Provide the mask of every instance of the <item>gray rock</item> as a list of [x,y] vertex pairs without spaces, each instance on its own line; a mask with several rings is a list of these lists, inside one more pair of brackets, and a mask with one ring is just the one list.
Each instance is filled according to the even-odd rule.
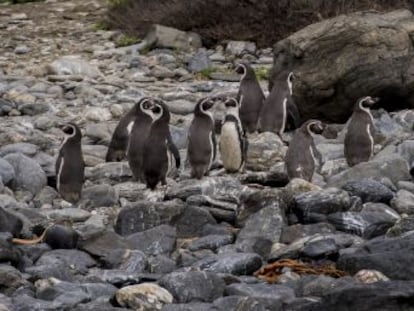
[[15,172],[15,177],[11,185],[14,190],[26,190],[30,192],[35,196],[46,185],[47,181],[46,175],[38,163],[30,158],[22,154],[16,153],[12,153],[5,156],[4,159],[10,163],[13,167]]
[[353,274],[357,273],[360,269],[370,269],[377,270],[383,273],[388,277],[395,280],[414,280],[414,268],[410,263],[412,261],[414,250],[413,246],[414,240],[414,236],[410,234],[404,237],[389,238],[369,241],[359,247],[340,255],[339,259],[337,263],[337,268]]
[[86,281],[97,282],[108,283],[112,284],[116,286],[138,283],[141,281],[141,276],[135,272],[131,271],[127,271],[118,269],[110,269],[90,268],[85,278]]
[[365,212],[353,212],[333,213],[328,216],[328,221],[333,224],[336,228],[338,230],[358,235],[368,239],[385,234],[388,229],[394,225],[397,220],[395,217],[385,213],[377,212],[363,211]]
[[404,217],[400,219],[388,230],[387,235],[387,236],[391,237],[395,237],[400,236],[407,232],[414,231],[414,215],[409,215],[406,217]]
[[13,166],[7,161],[1,158],[0,159],[0,176],[2,180],[5,185],[9,184],[15,177],[15,172]]
[[340,187],[350,180],[355,180],[367,178],[380,179],[386,177],[390,179],[395,184],[399,181],[407,181],[412,179],[409,173],[408,163],[404,159],[397,155],[394,155],[378,161],[363,162],[338,174],[329,177],[327,181],[329,186],[333,186]]
[[119,266],[119,269],[133,273],[141,273],[145,271],[147,267],[148,264],[147,257],[144,253],[138,250],[127,250],[123,255],[121,263]]
[[183,238],[189,238],[201,235],[203,227],[207,224],[215,224],[216,222],[215,220],[208,211],[201,207],[189,205],[187,205],[180,215],[172,222],[177,229],[177,233],[178,237]]
[[19,110],[22,114],[23,115],[33,116],[41,114],[43,114],[49,111],[50,108],[48,104],[46,103],[27,103],[19,106]]
[[348,181],[341,187],[346,191],[353,196],[358,196],[362,199],[363,203],[368,202],[380,202],[388,204],[394,196],[394,194],[389,188],[385,186],[381,183],[372,179],[362,179],[360,180]]
[[302,251],[302,255],[306,257],[315,258],[328,257],[337,255],[339,248],[334,239],[328,238],[324,239],[313,241],[308,242],[304,244],[304,247]]
[[164,48],[170,48],[189,51],[196,50],[202,46],[201,39],[199,35],[195,33],[191,32],[184,32],[173,28],[160,25],[153,25],[147,35],[145,39],[147,46],[153,47]]
[[53,210],[45,210],[44,213],[47,217],[48,219],[52,219],[56,222],[61,223],[65,221],[74,222],[82,222],[86,221],[90,216],[91,218],[91,213],[83,209],[79,208],[72,207],[70,208],[65,208],[57,210],[51,209]]
[[414,212],[414,194],[408,191],[404,190],[399,190],[396,195],[391,201],[391,207],[396,211],[401,214],[404,213],[409,214],[413,214]]
[[[409,74],[413,69],[410,36],[413,30],[405,26],[413,21],[413,14],[407,10],[398,10],[385,13],[365,12],[342,15],[310,25],[275,44],[273,48],[274,54],[274,66],[270,81],[273,81],[277,74],[285,69],[294,71],[299,77],[294,86],[295,99],[301,114],[304,119],[325,117],[328,121],[345,122],[352,112],[355,102],[348,98],[357,98],[365,96],[367,92],[380,92],[392,87],[396,97],[409,89],[412,82]],[[311,70],[324,63],[324,72]],[[383,43],[392,48],[383,50]],[[391,26],[390,31],[384,32],[383,29]],[[333,48],[339,46],[345,47],[340,49]],[[315,57],[315,50],[319,56]],[[338,90],[339,85],[344,86]],[[390,66],[394,69],[389,70]]]
[[46,186],[37,194],[33,200],[34,203],[36,208],[41,208],[44,204],[52,205],[54,200],[59,197],[59,195],[57,191],[53,188],[48,186]]
[[25,294],[14,297],[13,298],[13,306],[16,310],[47,311],[54,311],[59,309],[63,309],[65,307],[61,302],[53,301],[48,301],[40,299],[37,299],[33,297],[26,294]]
[[313,222],[313,220],[319,219],[324,220],[326,215],[333,213],[346,211],[350,209],[353,202],[346,191],[335,188],[330,188],[319,191],[312,191],[303,193],[295,196],[294,198],[295,202],[294,211],[299,218],[306,222]]
[[13,143],[15,144],[10,144],[0,147],[0,156],[4,157],[5,156],[11,153],[21,153],[27,156],[32,157],[38,152],[39,148],[39,147],[33,144],[29,143]]
[[294,290],[288,287],[280,285],[260,284],[249,284],[241,283],[239,284],[232,284],[227,286],[225,290],[225,294],[229,296],[233,295],[240,296],[246,296],[251,297],[257,299],[266,299],[273,300],[275,304],[285,303],[295,298]]
[[206,49],[204,48],[200,48],[191,58],[189,61],[188,65],[188,69],[192,72],[199,72],[209,68],[211,68],[212,65],[208,54]]
[[226,47],[226,48],[225,52],[229,54],[237,56],[241,56],[244,54],[253,54],[253,56],[256,52],[256,45],[254,42],[238,41],[229,41]]
[[178,303],[199,302],[211,302],[223,295],[225,284],[223,280],[214,273],[204,272],[194,272],[175,272],[165,275],[159,280],[159,284],[170,292]]
[[140,232],[134,233],[128,236],[127,240],[132,247],[141,251],[148,255],[171,254],[175,247],[177,236],[176,228],[165,224]]
[[225,245],[233,243],[234,239],[234,238],[232,234],[228,234],[226,235],[208,235],[200,238],[192,242],[189,246],[189,250],[193,251],[197,251],[203,249],[210,249],[214,251],[218,248]]
[[172,259],[164,255],[157,255],[148,258],[148,266],[147,268],[148,272],[162,275],[170,273],[176,270],[177,270],[177,266],[175,260]]
[[99,69],[91,65],[86,61],[79,57],[74,55],[68,55],[60,58],[54,61],[48,65],[46,67],[48,74],[55,75],[78,75],[93,78],[97,78],[103,75],[99,70]]
[[280,239],[280,243],[290,244],[299,239],[316,234],[327,234],[335,232],[335,227],[328,223],[318,223],[316,224],[310,224],[306,225],[298,224],[283,227],[282,232]]
[[5,289],[10,294],[12,294],[15,290],[24,285],[27,285],[27,281],[26,281],[21,273],[15,268],[9,265],[4,264],[0,264],[0,286]]
[[144,193],[146,188],[146,185],[142,183],[138,183],[133,181],[127,181],[129,182],[118,183],[114,185],[114,188],[120,199],[124,198],[131,202],[135,202],[138,201],[143,200],[146,198]]
[[271,245],[274,243],[279,242],[283,226],[286,224],[285,216],[280,204],[274,201],[273,204],[270,204],[249,217],[244,226],[239,233],[236,240],[236,246],[244,251],[255,252],[263,256],[267,256],[271,248],[265,249],[264,245]]
[[29,52],[30,52],[30,48],[25,45],[21,45],[17,46],[14,50],[14,53],[19,55],[26,54]]
[[112,186],[105,184],[100,184],[102,185],[97,185],[89,187],[84,189],[82,193],[82,198],[80,204],[86,207],[110,207],[118,204],[118,196],[115,190]]
[[262,264],[262,260],[260,256],[256,254],[252,253],[224,253],[216,256],[209,257],[200,261],[195,263],[194,267],[204,271],[219,273],[226,273],[236,275],[250,275],[256,271],[260,268]]
[[88,137],[89,138],[93,141],[98,143],[99,144],[109,144],[110,141],[115,127],[115,123],[112,127],[110,124],[106,123],[97,124],[91,123],[93,124],[88,124],[85,129],[85,132],[84,136]]
[[[0,262],[12,263],[12,264],[16,266],[19,265],[22,258],[22,253],[15,245],[11,243],[11,239],[14,237],[8,232],[0,232]],[[0,214],[2,210],[3,209],[0,209]],[[5,228],[2,225],[1,228]]]
[[86,168],[85,173],[85,177],[93,181],[101,180],[105,180],[111,183],[116,183],[128,181],[132,178],[132,173],[127,162],[113,162],[109,163],[103,163],[96,166],[92,168]]
[[236,296],[229,296],[216,299],[213,304],[215,306],[213,310],[222,311],[232,310],[245,311],[268,311],[266,310],[274,311],[279,311],[282,307],[282,303],[279,301],[264,299],[255,299],[250,297]]
[[165,304],[169,304],[173,302],[173,296],[165,289],[156,284],[152,283],[143,283],[141,284],[128,286],[120,289],[115,293],[115,298],[119,305],[123,307],[131,308],[135,310],[161,310]]
[[269,132],[266,132],[258,134],[253,134],[249,135],[249,143],[247,157],[247,168],[251,170],[258,171],[267,171],[278,162],[282,162],[284,159],[287,149],[287,148],[277,134]]
[[165,224],[171,224],[176,217],[182,214],[185,208],[185,204],[179,200],[172,200],[174,201],[156,202],[141,201],[127,204],[126,206],[122,208],[118,215],[115,226],[115,231],[122,236],[126,236],[137,232],[141,232]]
[[195,310],[200,311],[213,311],[212,306],[210,303],[201,303],[193,302],[195,303],[177,304],[169,304],[164,306],[161,310],[162,311],[191,311]]

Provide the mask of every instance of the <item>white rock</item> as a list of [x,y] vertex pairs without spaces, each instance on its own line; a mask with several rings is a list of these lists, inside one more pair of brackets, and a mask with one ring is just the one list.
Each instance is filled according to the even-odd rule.
[[154,283],[143,283],[141,284],[124,287],[117,291],[115,295],[117,301],[121,306],[143,311],[161,310],[164,305],[168,304],[173,302],[173,296],[165,289]]

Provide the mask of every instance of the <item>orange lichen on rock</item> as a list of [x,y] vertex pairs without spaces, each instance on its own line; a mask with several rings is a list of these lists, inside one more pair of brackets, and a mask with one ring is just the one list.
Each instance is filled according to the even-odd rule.
[[311,263],[305,263],[300,261],[289,259],[283,259],[261,267],[258,271],[257,270],[254,274],[257,278],[265,280],[269,283],[276,283],[279,277],[282,273],[282,268],[289,268],[294,272],[298,274],[311,274],[326,275],[337,278],[345,276],[347,274],[343,271],[339,270],[333,265],[322,265],[318,266]]

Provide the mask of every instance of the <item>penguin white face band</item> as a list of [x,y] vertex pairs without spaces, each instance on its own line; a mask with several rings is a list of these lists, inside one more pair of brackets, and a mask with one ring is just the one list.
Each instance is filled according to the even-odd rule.
[[287,80],[289,91],[292,96],[293,93],[293,86],[294,76],[293,72],[290,72],[288,76]]

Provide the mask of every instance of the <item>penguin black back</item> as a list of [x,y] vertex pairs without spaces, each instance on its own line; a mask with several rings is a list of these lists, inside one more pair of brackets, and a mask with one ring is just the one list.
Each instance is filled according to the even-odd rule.
[[354,111],[349,122],[344,142],[344,152],[346,160],[349,166],[353,166],[359,163],[364,162],[369,160],[373,153],[374,145],[374,134],[375,130],[370,109],[379,99],[366,96],[358,100],[354,108]]
[[159,182],[166,186],[166,177],[169,167],[169,157],[168,153],[171,152],[175,158],[178,167],[180,163],[178,151],[172,141],[169,129],[170,114],[167,106],[162,101],[158,100],[153,107],[154,119],[144,146],[143,161],[143,165],[145,180],[148,188],[154,190]]
[[127,151],[127,156],[129,165],[133,174],[135,180],[144,182],[144,176],[142,167],[143,159],[143,154],[145,143],[150,131],[151,125],[153,121],[153,114],[152,109],[154,106],[154,99],[146,97],[138,102],[135,106],[134,113],[134,118],[127,127],[127,131],[130,132],[129,137]]
[[82,154],[81,141],[82,135],[80,130],[76,124],[72,123],[69,123],[62,126],[62,131],[64,132],[65,136],[60,148],[56,162],[55,168],[56,170],[57,189],[64,200],[75,204],[81,197],[82,188],[84,181],[84,163]]
[[194,111],[194,117],[189,129],[188,142],[187,157],[192,168],[191,176],[200,179],[207,174],[216,156],[216,139],[214,131],[214,120],[212,114],[209,110],[213,107],[215,102],[213,98],[208,97],[200,100],[197,104]]
[[292,96],[293,94],[293,86],[294,76],[293,72],[285,71],[278,75],[268,96],[265,100],[259,117],[258,128],[259,132],[263,132],[267,131],[281,134],[288,129],[295,129],[299,127],[300,123],[300,115]]
[[289,179],[296,178],[301,178],[310,182],[315,170],[315,158],[316,148],[313,139],[312,134],[321,134],[326,126],[323,123],[317,120],[309,120],[302,125],[299,129],[297,129],[289,145],[286,155],[285,162]]
[[246,62],[241,62],[236,65],[236,73],[242,74],[240,82],[239,93],[238,91],[237,99],[240,104],[240,118],[244,129],[249,133],[255,132],[257,128],[258,119],[265,98],[262,90],[259,84],[254,71],[250,64]]

